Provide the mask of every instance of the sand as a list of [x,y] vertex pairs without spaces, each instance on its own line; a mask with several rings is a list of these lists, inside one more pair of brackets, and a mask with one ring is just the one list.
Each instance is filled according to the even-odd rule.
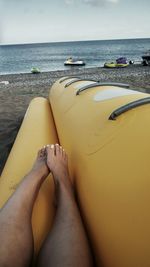
[[150,91],[150,66],[133,65],[126,68],[118,69],[92,68],[83,68],[81,69],[72,67],[70,70],[64,71],[58,71],[46,72],[35,75],[36,74],[24,74],[0,75],[0,81],[9,81],[9,85],[0,84],[0,173],[3,168],[17,134],[25,113],[30,101],[35,97],[39,96],[48,97],[49,91],[51,86],[55,81],[61,77],[66,76],[74,76],[79,77],[85,79],[93,79],[98,80],[104,82],[108,81],[111,82],[119,82],[131,84],[129,88],[149,93]]

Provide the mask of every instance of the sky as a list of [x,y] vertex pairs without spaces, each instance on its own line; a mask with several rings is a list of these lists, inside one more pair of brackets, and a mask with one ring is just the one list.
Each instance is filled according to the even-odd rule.
[[73,41],[88,40],[102,40],[113,39],[136,38],[150,38],[150,0],[0,0],[0,44],[38,43],[49,42]]

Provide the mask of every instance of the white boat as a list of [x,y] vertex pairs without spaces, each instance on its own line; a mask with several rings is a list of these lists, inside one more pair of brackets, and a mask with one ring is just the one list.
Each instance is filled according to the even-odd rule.
[[84,66],[85,64],[85,62],[81,60],[73,60],[72,58],[68,58],[64,63],[64,65],[68,66],[66,65],[77,66]]

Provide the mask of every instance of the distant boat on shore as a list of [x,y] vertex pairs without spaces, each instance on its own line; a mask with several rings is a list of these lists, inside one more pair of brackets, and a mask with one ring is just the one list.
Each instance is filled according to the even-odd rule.
[[67,59],[64,63],[64,65],[68,66],[66,65],[75,66],[84,66],[85,64],[85,62],[81,60],[73,60],[73,58],[71,57]]
[[150,65],[150,50],[149,50],[146,52],[145,53],[142,57],[143,60],[142,64],[145,66]]
[[114,62],[110,62],[112,63],[105,63],[104,66],[106,68],[123,68],[128,66],[128,64],[118,64]]
[[129,64],[126,58],[124,57],[122,57],[115,60],[117,61],[114,62],[106,62],[104,65],[105,68],[120,68],[127,67]]
[[41,73],[40,69],[36,67],[32,67],[31,72],[31,73],[36,74]]

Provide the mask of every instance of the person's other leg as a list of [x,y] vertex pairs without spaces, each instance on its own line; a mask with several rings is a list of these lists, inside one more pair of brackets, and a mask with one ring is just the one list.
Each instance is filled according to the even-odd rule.
[[56,216],[54,222],[53,227],[48,236],[39,254],[37,264],[38,267],[88,267],[92,266],[92,260],[91,253],[89,247],[88,242],[80,215],[76,202],[71,182],[69,176],[68,167],[67,156],[65,152],[58,144],[54,146],[49,146],[47,149],[47,164],[53,175],[56,188],[56,193],[57,207]]
[[33,236],[31,222],[32,211],[35,200],[38,193],[41,185],[44,180],[47,176],[49,172],[46,163],[46,156],[45,149],[43,149],[38,152],[38,155],[36,161],[31,171],[23,180],[20,184],[17,189],[4,206],[0,212],[0,267],[29,267],[31,263],[33,254]]

